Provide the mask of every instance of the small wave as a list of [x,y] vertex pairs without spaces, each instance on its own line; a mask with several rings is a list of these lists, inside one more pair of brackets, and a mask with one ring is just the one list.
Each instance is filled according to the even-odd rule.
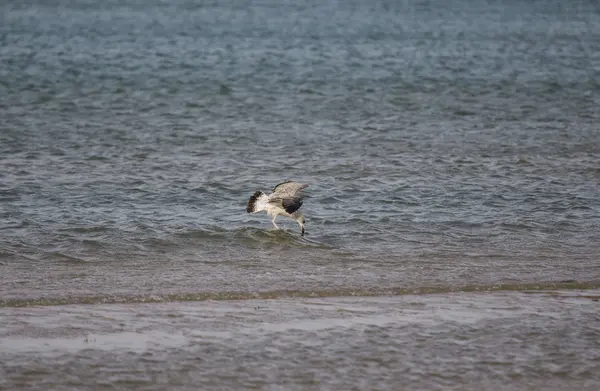
[[[166,294],[74,296],[65,297],[0,300],[0,308],[11,307],[76,305],[149,303],[168,302],[189,302],[213,300],[273,300],[295,298],[357,297],[390,296],[417,295],[452,293],[503,292],[540,293],[557,290],[595,290],[600,289],[600,282],[580,282],[572,280],[567,280],[560,282],[545,282],[525,284],[470,285],[459,287],[428,287],[406,288],[401,287],[374,289],[354,289],[350,288],[314,290],[282,290],[251,292],[198,292]],[[588,295],[590,299],[600,300],[600,295]]]
[[229,230],[218,227],[212,227],[208,229],[189,231],[177,234],[177,238],[199,240],[225,241],[233,244],[250,245],[256,244],[267,245],[279,245],[301,247],[312,247],[331,248],[328,244],[306,238],[306,236],[302,237],[297,230],[275,229],[264,229],[252,227],[246,227]]
[[60,232],[65,233],[90,234],[97,233],[102,233],[111,231],[114,228],[103,226],[91,226],[89,227],[74,227],[61,229]]
[[212,226],[205,229],[189,230],[183,231],[176,234],[176,237],[183,239],[202,239],[213,238],[226,237],[229,231],[223,228],[216,226]]
[[237,229],[230,233],[235,239],[240,241],[240,243],[249,244],[274,245],[280,245],[296,247],[314,247],[329,248],[330,246],[320,242],[309,239],[305,236],[301,236],[298,232],[284,229],[280,230],[274,229],[264,229],[249,227]]
[[524,157],[520,157],[517,161],[516,164],[519,165],[533,166],[533,163],[531,161]]
[[42,258],[50,259],[55,261],[62,262],[69,264],[79,264],[89,262],[85,259],[77,256],[67,254],[63,252],[59,251],[49,251],[44,254]]
[[[246,227],[227,229],[217,226],[206,226],[201,229],[182,229],[177,232],[167,234],[152,231],[142,232],[136,232],[136,237],[123,237],[120,231],[111,228],[97,227],[76,227],[59,230],[53,241],[45,246],[38,246],[28,249],[35,254],[34,259],[38,261],[43,260],[62,263],[85,263],[101,259],[114,257],[115,254],[138,255],[148,255],[159,254],[165,251],[184,251],[200,247],[208,251],[214,250],[221,251],[225,248],[235,248],[239,249],[254,248],[274,249],[295,248],[316,248],[327,249],[332,247],[327,244],[306,236],[302,237],[297,227],[281,230]],[[0,253],[0,259],[22,255],[14,252],[2,249]]]

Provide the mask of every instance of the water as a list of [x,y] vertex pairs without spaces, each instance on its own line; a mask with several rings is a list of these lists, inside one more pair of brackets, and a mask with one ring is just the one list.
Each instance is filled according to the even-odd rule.
[[[191,341],[176,337],[192,326],[175,322],[163,308],[199,313],[213,307],[230,314],[256,301],[288,313],[307,308],[306,298],[321,296],[327,305],[384,306],[364,315],[367,323],[382,328],[369,340],[375,347],[401,335],[412,321],[392,316],[387,311],[405,305],[405,295],[425,304],[417,311],[424,327],[445,325],[426,307],[455,291],[462,302],[456,313],[467,314],[472,304],[484,315],[486,306],[555,309],[553,295],[532,296],[521,292],[556,289],[562,294],[600,288],[600,110],[600,8],[593,2],[434,1],[265,2],[115,1],[68,1],[0,4],[3,20],[0,31],[0,308],[6,328],[0,336],[4,362],[19,362],[20,368],[37,373],[37,384],[4,375],[4,389],[92,387],[99,372],[110,375],[97,388],[197,389],[196,372],[225,387],[267,389],[307,388],[299,374],[312,372],[322,388],[393,389],[397,383],[409,388],[441,389],[566,388],[596,389],[600,382],[592,370],[577,371],[578,366],[597,368],[598,345],[574,343],[587,338],[597,302],[556,310],[550,321],[527,309],[511,320],[516,339],[527,340],[532,327],[554,329],[538,352],[560,351],[542,362],[518,346],[509,344],[504,353],[515,359],[510,366],[490,369],[483,354],[474,354],[472,367],[444,360],[444,383],[409,377],[401,384],[384,364],[363,384],[351,375],[358,363],[345,347],[335,351],[337,322],[328,325],[329,314],[307,309],[309,316],[326,331],[320,343],[327,350],[328,368],[314,360],[323,350],[305,351],[297,346],[305,336],[264,334],[284,352],[279,356],[249,358],[200,370],[206,361],[187,361],[166,377],[144,372],[145,353],[130,344],[143,344],[144,338],[160,340],[155,367],[162,369],[191,351],[196,358],[210,356],[210,350],[185,348]],[[246,215],[246,201],[256,189],[268,190],[286,178],[310,184],[302,211],[307,217],[307,235],[301,238],[295,221],[278,220],[284,231],[274,231],[266,214]],[[419,354],[459,356],[463,349],[443,341],[462,338],[463,329],[451,324],[442,338],[382,355],[428,373],[432,370]],[[219,357],[267,346],[243,333],[235,336],[213,335],[223,347]],[[54,376],[59,369],[44,345],[54,346],[72,367],[79,348],[90,354],[74,371],[81,381]],[[482,335],[483,346],[467,337],[464,348],[479,353],[508,339],[504,328]],[[76,314],[88,334],[108,345],[107,352],[99,343],[82,346],[82,330],[70,330],[58,313]],[[149,331],[131,338],[138,311],[157,313]],[[284,365],[285,382],[253,371],[254,365],[277,366]],[[16,331],[32,317],[57,333]],[[350,324],[342,333],[349,346],[362,346],[360,331]],[[260,327],[259,320],[243,311],[235,327]],[[122,336],[98,320],[99,311],[122,325]],[[150,375],[148,384],[120,383],[139,373]],[[505,321],[483,316],[478,331]],[[566,338],[563,332],[572,317],[582,320]],[[193,321],[212,329],[209,318],[193,315]],[[562,362],[572,366],[557,375],[551,367]],[[114,356],[131,363],[125,368],[114,368]],[[262,383],[245,382],[248,373],[261,377]],[[4,363],[0,373],[9,374],[15,369]],[[332,372],[349,381],[332,381]]]
[[0,325],[0,357],[4,371],[0,384],[7,389],[134,389],[157,390],[178,389],[341,390],[385,389],[470,390],[535,390],[596,389],[599,381],[600,341],[598,303],[600,291],[590,294],[566,291],[540,294],[514,292],[356,298],[298,299],[188,302],[182,303],[97,305],[93,307],[73,305],[56,308],[0,308],[0,314],[10,320]]

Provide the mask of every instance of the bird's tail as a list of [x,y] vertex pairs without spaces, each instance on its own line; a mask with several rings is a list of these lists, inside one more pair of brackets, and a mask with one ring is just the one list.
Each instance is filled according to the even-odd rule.
[[252,213],[261,211],[265,209],[265,205],[267,200],[267,198],[266,194],[261,191],[256,191],[250,198],[248,202],[247,211],[248,213]]

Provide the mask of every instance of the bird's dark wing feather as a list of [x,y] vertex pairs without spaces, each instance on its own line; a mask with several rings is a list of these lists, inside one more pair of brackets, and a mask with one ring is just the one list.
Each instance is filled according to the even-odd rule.
[[299,209],[302,205],[303,203],[302,198],[296,197],[294,198],[286,198],[282,200],[282,203],[284,208],[287,213],[293,213]]
[[275,198],[269,199],[269,203],[276,205],[284,209],[288,213],[293,213],[301,207],[303,203],[303,197],[286,197],[284,198],[279,197]]

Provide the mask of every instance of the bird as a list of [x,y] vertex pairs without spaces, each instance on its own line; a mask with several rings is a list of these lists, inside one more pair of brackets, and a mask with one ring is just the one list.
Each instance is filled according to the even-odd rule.
[[271,194],[267,195],[262,190],[257,190],[250,198],[248,202],[247,209],[247,213],[254,213],[262,211],[266,211],[267,214],[272,217],[272,222],[275,228],[280,229],[275,222],[276,218],[280,215],[294,219],[300,225],[301,231],[301,236],[304,236],[305,230],[305,216],[297,210],[303,205],[303,197],[302,190],[309,186],[308,184],[301,184],[293,181],[287,180],[275,186]]

